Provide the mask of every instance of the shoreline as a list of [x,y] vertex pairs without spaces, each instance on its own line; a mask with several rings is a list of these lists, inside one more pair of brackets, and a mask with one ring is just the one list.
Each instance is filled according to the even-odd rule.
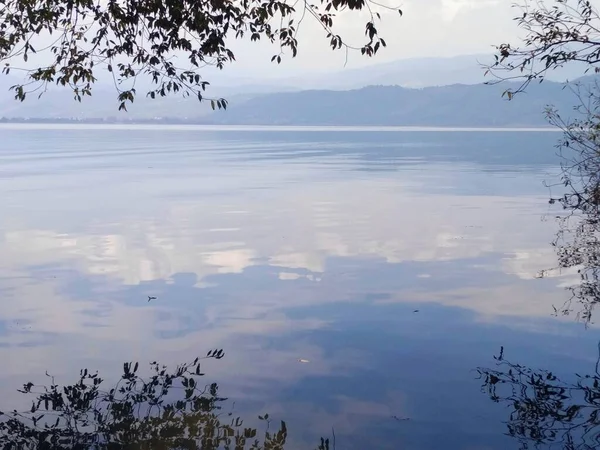
[[365,126],[361,125],[353,126],[331,125],[227,125],[148,122],[114,123],[106,122],[85,122],[81,121],[65,122],[33,121],[18,121],[0,122],[0,129],[95,129],[118,130],[137,129],[153,131],[226,131],[255,132],[259,131],[284,132],[296,131],[301,132],[340,132],[344,131],[351,132],[561,132],[559,128],[549,127],[478,127],[422,126],[381,126],[373,125]]

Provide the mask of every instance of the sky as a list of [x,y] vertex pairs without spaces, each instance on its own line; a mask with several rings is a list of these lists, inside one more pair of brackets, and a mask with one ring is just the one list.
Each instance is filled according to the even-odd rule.
[[[380,35],[386,40],[388,46],[377,54],[375,58],[367,58],[355,52],[350,54],[346,67],[351,68],[408,58],[445,57],[468,54],[482,54],[493,53],[495,45],[505,42],[516,42],[519,33],[513,19],[517,11],[512,6],[513,0],[405,0],[400,3],[403,15],[380,9],[382,18],[378,26]],[[316,21],[305,21],[299,37],[299,54],[295,60],[287,59],[279,66],[269,62],[274,50],[272,46],[241,41],[234,44],[237,61],[227,72],[242,72],[248,75],[273,76],[296,74],[304,72],[321,72],[344,69],[346,54],[342,51],[333,52],[329,47],[328,41]],[[335,25],[338,32],[350,42],[361,42],[365,22],[367,18],[365,14],[352,12],[339,17]],[[399,5],[391,0],[387,0],[386,5]]]
[[[381,49],[373,59],[360,55],[359,51],[350,52],[347,59],[344,50],[332,51],[324,31],[316,19],[308,16],[302,23],[299,35],[299,54],[294,60],[289,53],[280,65],[271,62],[271,57],[280,49],[276,46],[265,42],[251,42],[247,39],[233,40],[229,43],[236,56],[236,61],[221,71],[215,68],[202,68],[202,75],[209,80],[226,77],[238,80],[242,77],[253,80],[282,79],[320,73],[329,73],[411,58],[448,57],[460,55],[493,55],[496,44],[507,43],[519,44],[519,30],[513,18],[519,14],[519,9],[514,7],[514,0],[377,0],[389,6],[400,6],[403,12],[402,17],[396,12],[373,6],[373,10],[381,12],[381,19],[377,24],[380,36],[386,40],[388,47]],[[368,19],[367,11],[347,11],[339,14],[334,25],[334,31],[343,37],[347,43],[359,46],[365,42],[364,27]],[[39,64],[46,55],[37,54],[30,57],[29,65]],[[102,80],[110,78],[108,72],[95,74]],[[593,0],[593,4],[600,7],[600,0]]]

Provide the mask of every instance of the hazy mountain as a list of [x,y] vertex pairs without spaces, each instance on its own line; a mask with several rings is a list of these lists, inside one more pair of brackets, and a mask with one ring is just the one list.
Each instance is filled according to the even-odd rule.
[[[213,112],[209,102],[200,103],[194,98],[186,99],[178,95],[173,95],[162,98],[150,99],[145,95],[151,87],[150,83],[141,79],[135,84],[138,94],[134,103],[128,106],[128,112],[118,112],[117,91],[112,83],[102,78],[93,86],[92,97],[85,97],[81,103],[75,101],[69,89],[51,85],[45,93],[38,99],[39,93],[30,94],[25,102],[16,101],[10,87],[23,81],[16,76],[0,74],[0,117],[43,118],[76,118],[80,119],[97,118],[115,118],[119,120],[140,120],[169,117],[186,118],[197,118]],[[249,79],[245,79],[237,85],[235,79],[222,76],[212,81],[205,95],[213,98],[226,97],[230,102],[239,103],[253,96],[265,93],[294,91],[294,89],[283,84],[276,87]]]
[[372,85],[396,85],[406,87],[420,87],[456,84],[475,84],[484,82],[484,70],[481,63],[492,61],[490,55],[466,55],[450,58],[423,58],[405,59],[387,63],[377,64],[367,67],[355,69],[345,69],[326,74],[307,76],[285,80],[288,85],[299,86],[305,89],[325,89],[340,90],[355,89]]
[[378,125],[401,126],[546,126],[544,111],[548,104],[553,104],[567,115],[571,115],[574,98],[571,92],[563,88],[563,83],[546,82],[541,84],[531,85],[528,90],[511,101],[502,98],[501,94],[510,85],[457,85],[412,89],[395,86],[375,86],[349,91],[339,91],[319,90],[262,95],[240,104],[234,104],[225,112],[216,112],[208,118],[214,123],[226,124],[279,125]]
[[[231,104],[226,112],[213,113],[209,103],[199,103],[195,98],[185,99],[177,95],[151,100],[143,95],[150,84],[138,81],[138,97],[127,113],[117,111],[117,96],[114,86],[103,77],[94,87],[93,96],[80,103],[73,100],[68,90],[53,86],[38,100],[34,94],[24,102],[15,101],[8,88],[19,81],[17,77],[0,75],[0,117],[104,119],[123,120],[173,119],[207,123],[250,124],[419,125],[472,126],[544,126],[543,110],[549,102],[568,110],[574,98],[557,83],[547,82],[530,86],[527,93],[510,102],[501,99],[502,86],[490,86],[479,83],[485,74],[480,65],[491,59],[487,55],[469,55],[451,58],[431,58],[409,59],[357,69],[350,69],[329,74],[311,75],[296,78],[256,80],[250,77],[237,77],[220,72],[205,74],[211,82],[207,95],[214,97],[226,97]],[[550,74],[557,79],[568,79],[570,74],[582,73],[581,67],[571,64],[567,69]],[[311,86],[320,86],[319,90],[297,90]],[[412,90],[405,86],[431,86]]]
[[519,95],[511,101],[502,98],[501,94],[509,85],[456,85],[415,89],[392,86],[373,86],[350,91],[317,90],[232,97],[227,111],[212,111],[208,104],[200,104],[195,100],[172,97],[154,100],[143,98],[136,100],[129,113],[117,113],[113,95],[96,93],[92,98],[80,103],[65,98],[63,93],[52,92],[45,96],[45,101],[18,103],[11,100],[10,104],[29,109],[27,116],[21,112],[0,113],[0,116],[11,117],[56,118],[78,117],[84,119],[138,120],[155,119],[183,120],[196,123],[258,125],[328,125],[447,126],[503,126],[547,126],[543,111],[551,103],[568,116],[576,98],[562,83],[545,82],[530,86],[527,92]]
[[[491,55],[466,55],[448,58],[421,58],[407,59],[356,69],[346,69],[324,74],[307,74],[292,78],[267,78],[261,79],[235,75],[235,70],[206,72],[206,79],[211,82],[208,93],[209,97],[227,97],[233,106],[239,105],[249,98],[271,93],[292,92],[309,89],[346,90],[375,85],[390,85],[408,87],[442,86],[460,84],[477,84],[485,81],[482,65],[492,61]],[[137,120],[169,117],[198,119],[211,113],[210,104],[199,104],[193,99],[186,99],[176,96],[151,100],[143,96],[151,84],[142,78],[138,82],[138,96],[135,103],[129,107],[129,113],[118,112],[115,88],[105,74],[101,73],[93,92],[93,96],[80,103],[73,101],[71,95],[67,90],[52,86],[39,101],[34,93],[25,103],[15,102],[13,94],[8,92],[8,88],[20,81],[16,75],[0,75],[0,117],[89,118],[101,118],[112,117],[121,120]],[[551,79],[562,80],[576,77],[582,73],[582,67],[571,63],[567,68],[549,74]],[[415,93],[403,93],[401,101],[423,101],[432,91],[418,95],[419,100],[413,98]],[[299,97],[291,96],[292,101],[317,101],[311,97],[322,94],[306,93]],[[235,113],[242,114],[236,120],[251,121],[252,114],[242,113],[243,107]],[[453,91],[456,95],[464,89],[453,85]],[[371,88],[368,95],[384,92],[381,88],[375,91]],[[263,122],[272,120],[258,115],[256,120]],[[270,102],[269,98],[262,98],[256,102]],[[273,109],[275,105],[264,105],[260,107]],[[431,111],[431,120],[439,113]],[[493,96],[488,89],[486,100]],[[354,93],[349,95],[362,97],[362,93]],[[443,110],[444,105],[437,105],[437,110]],[[331,120],[338,121],[342,119],[331,116]],[[395,88],[393,95],[399,95],[399,91]],[[324,93],[326,99],[333,95]],[[331,101],[336,101],[338,97],[331,97]],[[387,120],[396,120],[389,116]]]
[[[159,97],[153,100],[145,96],[145,91],[138,88],[138,95],[133,104],[127,106],[128,112],[118,111],[117,93],[115,89],[102,85],[94,86],[92,97],[85,97],[81,102],[75,101],[68,89],[51,88],[40,98],[35,94],[31,94],[24,102],[16,101],[13,94],[5,89],[0,91],[0,117],[43,118],[75,118],[79,119],[102,118],[110,118],[120,120],[143,120],[168,117],[185,118],[198,118],[213,112],[209,102],[198,102],[196,98],[186,98],[176,95],[168,96],[163,98]],[[242,102],[250,98],[249,94],[234,94],[228,97],[229,101],[236,103]],[[256,95],[266,91],[255,88]],[[210,93],[217,98],[220,93]],[[253,87],[248,86],[249,92]]]
[[[367,67],[351,69],[344,69],[322,74],[304,74],[298,77],[280,79],[273,80],[273,86],[283,85],[296,88],[307,89],[347,90],[376,85],[393,85],[416,88],[434,86],[443,86],[457,84],[480,84],[491,80],[491,75],[486,76],[484,66],[490,64],[495,60],[491,54],[476,54],[444,58],[418,58],[404,59],[386,63],[374,64]],[[573,63],[547,74],[547,80],[562,82],[580,77],[586,68],[583,64]]]

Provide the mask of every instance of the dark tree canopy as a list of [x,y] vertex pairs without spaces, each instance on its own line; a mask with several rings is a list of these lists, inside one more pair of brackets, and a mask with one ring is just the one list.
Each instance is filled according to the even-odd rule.
[[[49,82],[70,87],[78,100],[91,93],[98,69],[106,69],[113,73],[121,109],[137,95],[132,80],[141,75],[149,76],[154,83],[147,95],[153,98],[179,92],[186,96],[193,95],[202,100],[207,81],[200,76],[200,69],[209,65],[221,68],[236,58],[230,46],[232,39],[248,38],[252,41],[266,40],[276,45],[277,52],[270,61],[280,63],[285,55],[296,56],[299,48],[298,34],[304,20],[315,20],[324,28],[331,49],[356,50],[367,56],[374,56],[387,43],[377,34],[376,21],[380,16],[376,8],[398,9],[379,4],[373,0],[320,0],[310,4],[307,0],[7,0],[0,3],[0,60],[4,65],[4,74],[27,62],[33,53],[46,53],[51,62],[41,67],[27,68],[28,81],[14,87],[16,98],[22,100],[30,93],[43,93]],[[354,46],[335,32],[336,14],[345,10],[357,14],[366,10],[365,41]],[[223,99],[215,99],[212,107],[227,107]],[[40,41],[49,42],[40,47]]]
[[[71,385],[59,386],[51,376],[49,386],[37,386],[30,382],[24,383],[21,393],[34,396],[29,411],[0,412],[0,448],[7,450],[166,450],[170,449],[205,450],[227,449],[284,450],[287,439],[286,422],[272,423],[267,414],[258,418],[266,424],[264,432],[244,425],[242,418],[234,416],[230,406],[226,406],[227,399],[221,396],[216,383],[204,384],[200,360],[208,358],[221,359],[223,350],[212,350],[206,357],[182,364],[171,370],[155,362],[151,363],[149,377],[141,377],[139,363],[124,363],[121,379],[107,391],[102,389],[104,381],[100,376],[85,369],[80,372],[78,381]],[[329,450],[329,439],[322,439],[316,450]]]

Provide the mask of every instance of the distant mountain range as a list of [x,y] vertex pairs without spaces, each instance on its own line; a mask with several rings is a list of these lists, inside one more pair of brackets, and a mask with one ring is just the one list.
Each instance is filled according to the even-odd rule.
[[372,86],[356,90],[342,91],[319,90],[259,95],[240,104],[233,103],[227,111],[219,111],[205,118],[212,123],[220,124],[275,125],[335,125],[356,126],[360,125],[405,126],[460,126],[535,127],[547,125],[544,112],[548,105],[554,106],[567,116],[571,115],[575,99],[571,91],[561,83],[546,82],[529,86],[526,93],[519,94],[511,102],[502,97],[503,90],[513,86],[509,84],[489,85],[457,85],[411,89],[395,86]]
[[[52,87],[39,100],[34,95],[22,103],[15,101],[7,88],[19,80],[0,75],[0,117],[57,120],[155,121],[221,124],[276,125],[364,125],[431,126],[545,126],[546,122],[543,113],[546,105],[552,104],[563,111],[570,111],[574,101],[572,93],[561,83],[548,81],[530,86],[526,93],[509,102],[501,98],[501,94],[510,84],[484,85],[484,73],[480,64],[490,60],[490,55],[471,55],[452,58],[426,58],[405,60],[327,74],[314,74],[296,78],[266,79],[239,78],[212,74],[219,77],[213,81],[207,95],[228,97],[229,110],[213,112],[209,104],[174,96],[152,100],[140,94],[127,113],[117,112],[116,89],[104,80],[94,86],[93,97],[87,98],[81,103],[74,101],[66,90]],[[564,70],[553,74],[556,79],[569,79],[569,73]],[[576,66],[570,66],[573,74],[581,73]],[[142,82],[138,91],[144,92]]]
[[[489,54],[474,54],[443,58],[415,58],[375,64],[359,68],[345,68],[324,73],[306,73],[291,77],[272,78],[268,77],[260,78],[213,75],[207,76],[220,95],[235,95],[241,93],[261,93],[303,90],[347,90],[376,85],[388,85],[417,88],[458,84],[480,84],[490,80],[490,76],[485,76],[485,65],[491,64],[495,58]],[[548,73],[546,78],[551,81],[562,82],[580,77],[584,73],[586,65],[578,63],[572,63]]]

